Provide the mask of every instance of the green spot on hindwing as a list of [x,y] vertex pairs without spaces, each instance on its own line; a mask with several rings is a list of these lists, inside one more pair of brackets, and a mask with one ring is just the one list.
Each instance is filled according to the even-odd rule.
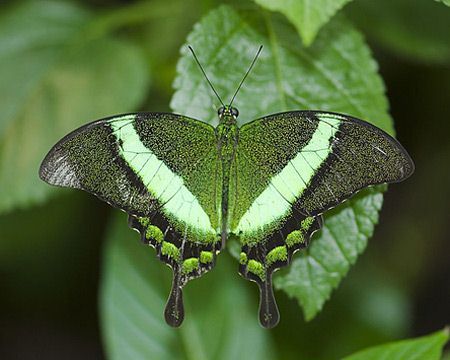
[[184,274],[188,274],[196,270],[198,270],[199,266],[199,260],[196,258],[190,258],[185,260],[184,259],[182,266],[182,271]]
[[273,249],[267,254],[266,259],[266,266],[269,266],[278,261],[286,261],[288,256],[287,250],[286,246],[278,246]]
[[144,227],[147,227],[150,223],[149,219],[145,217],[142,217],[138,218],[139,223]]
[[159,243],[163,242],[164,238],[163,232],[156,226],[152,225],[149,225],[146,230],[145,236],[147,240],[154,240]]
[[209,251],[201,251],[200,254],[200,261],[202,264],[206,264],[214,262],[213,261],[213,253]]
[[314,221],[314,217],[308,217],[301,221],[301,227],[305,232],[309,230]]
[[239,260],[240,264],[244,265],[246,264],[248,260],[247,255],[245,252],[241,252],[239,258]]
[[169,242],[163,241],[162,243],[161,250],[161,254],[173,259],[177,261],[179,261],[181,254],[180,255],[180,250],[173,244]]
[[247,270],[252,273],[256,275],[263,281],[265,281],[265,276],[266,274],[264,266],[261,262],[251,259],[248,262],[247,266]]
[[296,230],[287,235],[285,242],[288,247],[292,247],[296,245],[297,244],[304,243],[305,240],[303,234],[301,230]]

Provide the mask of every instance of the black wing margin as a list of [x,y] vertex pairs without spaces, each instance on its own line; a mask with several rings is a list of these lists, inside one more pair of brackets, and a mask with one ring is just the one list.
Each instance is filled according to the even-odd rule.
[[[329,141],[329,153],[294,206],[310,216],[319,215],[343,202],[360,190],[371,185],[400,182],[411,176],[415,168],[413,161],[402,145],[394,138],[382,130],[364,121],[345,115],[327,112],[307,111],[304,115],[309,118],[316,119],[323,122],[329,122],[330,126],[335,128],[335,134]],[[339,122],[338,126],[330,122],[337,119]]]

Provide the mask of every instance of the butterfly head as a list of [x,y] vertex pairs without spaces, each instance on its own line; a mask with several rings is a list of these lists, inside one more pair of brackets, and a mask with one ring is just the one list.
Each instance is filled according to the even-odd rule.
[[206,74],[192,47],[188,45],[188,47],[192,54],[200,69],[208,83],[222,105],[218,110],[218,115],[221,123],[235,124],[238,116],[239,112],[236,108],[232,107],[233,102],[247,77],[254,65],[263,47],[261,44],[250,66],[239,84],[230,101],[229,105],[225,105]]
[[229,105],[225,105],[227,106],[221,106],[218,110],[218,115],[220,119],[224,118],[225,117],[231,117],[236,120],[239,115],[239,113],[238,109]]

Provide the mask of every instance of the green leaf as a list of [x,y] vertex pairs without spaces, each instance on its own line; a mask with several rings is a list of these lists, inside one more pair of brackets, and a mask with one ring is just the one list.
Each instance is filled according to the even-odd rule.
[[57,61],[67,43],[71,42],[91,18],[90,14],[79,7],[67,2],[45,1],[35,1],[22,3],[10,9],[0,17],[0,76],[1,80],[0,86],[0,137],[9,124],[19,116],[24,106],[42,82]]
[[285,15],[297,29],[298,32],[302,38],[305,45],[308,46],[313,42],[318,32],[344,5],[352,0],[316,0],[312,1],[308,0],[253,0],[258,4],[272,11],[278,11]]
[[200,281],[194,281],[186,287],[184,296],[186,316],[183,325],[178,329],[173,329],[165,323],[163,313],[164,305],[170,289],[170,271],[157,258],[154,250],[140,243],[138,235],[127,228],[125,216],[116,216],[110,227],[104,252],[100,306],[104,341],[108,357],[112,359],[233,359],[267,359],[276,358],[272,351],[268,332],[258,326],[257,313],[254,306],[256,299],[250,298],[247,286],[236,276],[229,276],[236,268],[236,264],[224,255],[219,259],[213,276],[206,276]]
[[403,340],[369,348],[346,357],[342,360],[376,360],[380,359],[401,360],[419,360],[423,359],[432,360],[437,360],[441,359],[443,347],[447,342],[449,338],[449,333],[448,329],[445,329],[426,336],[414,339]]
[[434,1],[440,2],[448,6],[450,6],[450,0],[436,0]]
[[[377,73],[377,67],[361,35],[341,18],[337,18],[324,28],[313,45],[307,49],[303,47],[293,29],[266,16],[262,23],[238,14],[228,7],[222,6],[205,17],[196,25],[186,42],[194,47],[210,79],[225,102],[230,99],[260,44],[264,44],[264,50],[233,104],[240,110],[239,123],[244,123],[261,116],[286,110],[301,109],[319,109],[347,113],[367,120],[392,133],[392,122],[387,112],[387,103],[382,82]],[[372,234],[382,203],[380,188],[372,188],[331,212],[325,220],[325,227],[321,233],[315,235],[309,250],[295,257],[289,269],[276,276],[275,281],[276,287],[295,297],[303,307],[307,319],[311,319],[321,308],[365,247],[368,239]],[[174,84],[176,90],[171,104],[173,111],[211,122],[217,121],[216,111],[218,103],[186,47],[181,48],[182,55],[177,68],[178,75]]]
[[[105,38],[85,43],[77,41],[75,35],[89,19],[84,12],[65,2],[43,2],[26,3],[0,19],[2,29],[7,29],[15,41],[0,41],[2,47],[0,63],[0,99],[14,99],[5,109],[8,118],[2,110],[0,114],[3,131],[0,136],[0,189],[9,189],[0,197],[0,212],[42,201],[54,190],[39,180],[38,175],[39,165],[46,153],[59,139],[70,131],[87,122],[111,114],[133,110],[142,100],[148,87],[148,72],[141,51],[129,42]],[[12,84],[10,89],[6,84]]]
[[433,1],[413,0],[398,0],[394,1],[386,0],[373,1],[369,0],[358,0],[347,7],[346,11],[356,25],[364,31],[373,42],[407,59],[427,63],[446,64],[450,63],[450,38],[449,34],[450,10]]

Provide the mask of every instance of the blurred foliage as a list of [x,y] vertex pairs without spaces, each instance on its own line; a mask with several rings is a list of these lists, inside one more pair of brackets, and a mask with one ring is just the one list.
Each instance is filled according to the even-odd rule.
[[279,11],[287,17],[297,29],[305,45],[309,46],[313,41],[321,27],[327,23],[336,12],[342,8],[347,3],[352,0],[318,0],[314,1],[304,0],[291,1],[281,0],[254,0],[255,2],[268,9]]
[[450,1],[448,0],[437,0],[435,1],[441,2],[446,5],[449,6],[450,6]]
[[[437,3],[430,1],[415,1],[412,8],[410,0],[380,0],[376,2],[369,0],[360,0],[352,3],[349,7],[348,12],[353,21],[372,39],[381,45],[387,47],[391,51],[408,59],[420,61],[425,63],[450,64],[450,28],[448,16],[449,10]],[[365,14],[372,14],[366,17]]]
[[[450,159],[448,95],[450,91],[450,11],[447,0],[347,1],[228,0],[225,8],[220,0],[84,1],[8,1],[0,6],[0,267],[1,279],[0,358],[60,358],[63,352],[69,358],[212,358],[336,359],[366,347],[437,330],[450,322],[449,245],[448,215],[450,194],[448,164]],[[185,48],[186,39],[196,50],[209,76],[223,98],[229,99],[260,43],[266,47],[236,101],[243,122],[280,110],[310,108],[345,112],[371,121],[389,131],[394,131],[375,57],[380,63],[399,137],[416,161],[417,171],[412,180],[389,189],[377,231],[367,251],[321,312],[322,306],[363,251],[373,231],[383,199],[379,188],[364,193],[327,215],[325,229],[315,236],[309,251],[297,255],[290,269],[277,275],[276,285],[298,300],[309,320],[318,314],[312,322],[304,322],[296,301],[277,291],[282,319],[278,328],[267,332],[257,325],[257,287],[238,279],[236,262],[225,251],[215,270],[186,288],[187,315],[184,326],[176,331],[163,324],[162,309],[170,286],[169,271],[158,262],[153,251],[140,245],[137,235],[127,228],[124,216],[109,216],[109,207],[84,194],[50,188],[38,180],[37,171],[42,157],[57,140],[78,126],[96,118],[131,111],[173,111],[215,122],[217,102]],[[419,358],[438,359],[448,335],[443,331],[421,338],[364,350],[347,359],[394,357],[396,352],[422,354]],[[99,280],[101,291],[100,309],[103,345],[97,320],[96,295]],[[368,38],[374,57],[362,37]]]
[[25,207],[37,202],[42,202],[52,190],[36,177],[39,163],[55,140],[85,122],[86,118],[107,116],[111,112],[129,112],[140,104],[148,90],[149,78],[147,67],[141,50],[128,41],[104,37],[87,42],[83,39],[89,36],[88,28],[92,17],[85,10],[66,2],[44,1],[22,3],[4,15],[0,30],[0,49],[1,107],[6,112],[0,112],[0,187],[9,190],[0,196],[0,213],[19,207]]
[[401,360],[440,359],[442,350],[442,348],[448,340],[449,336],[448,328],[431,335],[416,339],[410,340],[406,340],[367,349],[350,356],[344,358],[343,360],[375,360],[380,359]]

